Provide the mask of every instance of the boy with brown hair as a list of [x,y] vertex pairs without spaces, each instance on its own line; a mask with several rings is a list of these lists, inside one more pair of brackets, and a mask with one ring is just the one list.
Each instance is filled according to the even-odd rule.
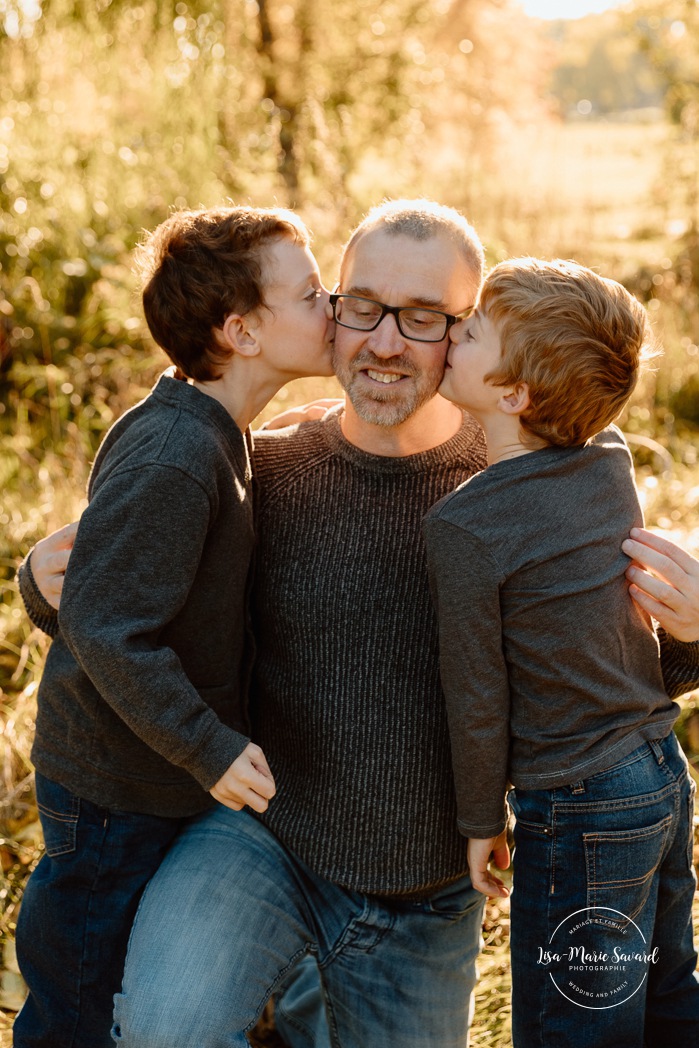
[[699,999],[691,916],[695,883],[691,866],[692,790],[685,759],[671,730],[679,709],[665,693],[653,627],[628,598],[622,543],[631,528],[642,524],[629,453],[620,431],[610,426],[633,392],[641,364],[650,354],[646,312],[622,286],[572,262],[519,259],[497,265],[486,279],[475,314],[454,326],[441,394],[469,411],[485,429],[489,465],[436,505],[424,521],[432,588],[439,619],[441,676],[448,708],[460,831],[469,838],[469,865],[474,886],[487,895],[508,895],[502,881],[487,870],[491,852],[502,869],[508,861],[505,833],[507,783],[513,783],[516,857],[511,912],[514,1043],[516,1047],[694,1044],[699,1033]]
[[[18,958],[30,995],[14,1026],[16,1048],[97,1048],[109,1046],[113,996],[120,988],[128,935],[140,895],[184,821],[219,802],[236,811],[246,806],[263,813],[276,788],[262,750],[248,739],[246,695],[250,662],[247,597],[254,540],[250,443],[246,430],[253,419],[285,381],[304,375],[331,374],[328,301],[303,223],[289,210],[234,207],[174,214],[153,233],[141,250],[144,312],[152,335],[177,367],[162,376],[148,397],[116,421],[101,445],[89,479],[89,503],[80,522],[65,581],[55,636],[40,686],[33,758],[46,853],[27,885],[17,929]],[[20,576],[23,588],[33,586],[28,563]]]

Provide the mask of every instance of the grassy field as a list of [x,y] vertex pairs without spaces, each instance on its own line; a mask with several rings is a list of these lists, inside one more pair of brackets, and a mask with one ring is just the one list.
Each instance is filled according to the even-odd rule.
[[[550,123],[520,127],[501,138],[499,161],[502,174],[497,180],[482,177],[472,165],[458,163],[464,145],[454,133],[441,140],[429,166],[408,185],[388,165],[369,160],[355,175],[357,195],[372,203],[386,193],[424,194],[463,207],[481,232],[491,261],[517,253],[572,256],[630,284],[646,302],[666,352],[656,374],[646,377],[623,423],[627,430],[656,440],[664,455],[638,449],[637,460],[639,486],[649,524],[663,529],[699,555],[699,477],[697,432],[672,413],[671,397],[697,374],[696,319],[696,279],[682,283],[682,260],[688,249],[686,210],[667,173],[667,127],[662,123]],[[0,559],[3,577],[0,608],[0,718],[3,722],[0,813],[0,937],[3,949],[0,976],[0,1048],[9,1045],[11,1024],[23,990],[13,957],[12,940],[23,884],[41,854],[41,835],[33,800],[30,753],[36,692],[48,643],[24,618],[13,575],[19,560],[39,537],[80,514],[88,468],[99,432],[145,393],[163,363],[158,354],[141,349],[139,323],[131,311],[128,258],[122,250],[104,271],[94,298],[94,328],[79,353],[33,369],[21,359],[26,372],[22,396],[3,392],[0,422]],[[472,1045],[502,1048],[509,1043],[507,906],[492,902],[488,912]],[[328,212],[307,207],[303,214],[316,231],[318,255],[327,285],[335,279],[339,244],[348,232]],[[338,392],[330,380],[305,380],[284,389],[260,418],[314,397]],[[685,699],[679,734],[686,751],[699,765],[699,703],[695,695]],[[127,341],[115,349],[104,332],[133,315]],[[31,334],[58,347],[54,330]]]

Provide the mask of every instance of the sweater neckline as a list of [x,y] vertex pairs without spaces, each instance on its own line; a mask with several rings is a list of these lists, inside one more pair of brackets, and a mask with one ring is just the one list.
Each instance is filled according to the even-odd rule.
[[359,448],[346,439],[341,430],[341,410],[324,419],[321,430],[331,452],[362,469],[384,474],[407,474],[433,471],[437,466],[453,464],[455,457],[464,460],[474,459],[481,460],[481,467],[485,465],[485,443],[481,429],[472,417],[465,413],[462,426],[453,437],[431,449],[406,456],[386,456],[373,454]]

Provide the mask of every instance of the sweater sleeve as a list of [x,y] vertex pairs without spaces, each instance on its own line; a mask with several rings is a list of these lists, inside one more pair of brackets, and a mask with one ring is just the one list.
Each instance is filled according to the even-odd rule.
[[176,652],[162,640],[163,630],[184,606],[196,575],[207,534],[211,510],[209,497],[197,479],[178,469],[157,464],[113,474],[99,487],[82,516],[66,574],[59,614],[60,631],[67,645],[100,694],[137,736],[172,763],[186,770],[208,791],[246,746],[249,740],[222,723],[188,678]]
[[507,786],[510,700],[507,670],[503,652],[499,589],[500,571],[483,543],[463,529],[437,517],[428,516],[423,526],[427,547],[430,584],[439,624],[440,673],[447,706],[456,792],[459,830],[467,837],[484,838],[498,835],[506,825],[505,795]]
[[658,633],[660,645],[661,668],[666,691],[670,698],[674,698],[693,690],[699,688],[699,641],[689,642],[682,642],[673,637],[660,627]]
[[46,600],[37,585],[31,567],[31,550],[18,570],[18,580],[19,590],[31,623],[53,639],[58,632],[58,613]]

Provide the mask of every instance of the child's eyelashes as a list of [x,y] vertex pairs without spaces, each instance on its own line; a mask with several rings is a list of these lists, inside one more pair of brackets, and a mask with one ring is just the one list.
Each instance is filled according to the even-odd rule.
[[316,301],[320,296],[322,292],[320,288],[314,288],[309,291],[304,297],[304,301],[311,303]]

